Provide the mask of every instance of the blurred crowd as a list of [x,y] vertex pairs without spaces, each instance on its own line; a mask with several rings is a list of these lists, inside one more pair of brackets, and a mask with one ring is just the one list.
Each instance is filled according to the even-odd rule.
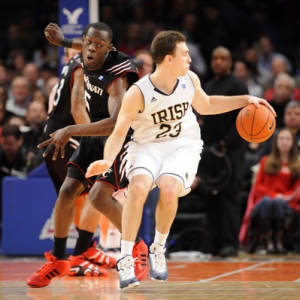
[[[219,45],[229,50],[233,62],[229,66],[231,72],[243,82],[250,94],[267,99],[277,111],[277,127],[291,126],[298,132],[300,125],[300,114],[287,117],[286,106],[290,101],[300,101],[300,23],[298,15],[300,2],[296,0],[170,0],[99,0],[99,19],[110,26],[114,33],[113,43],[117,49],[135,58],[139,50],[148,49],[154,36],[162,30],[178,30],[186,36],[192,62],[191,69],[199,76],[204,87],[216,76],[211,66],[212,53]],[[44,28],[50,22],[58,22],[58,0],[31,1],[31,3],[16,1],[1,4],[0,21],[0,129],[0,157],[1,177],[8,175],[24,176],[43,161],[41,149],[37,149],[36,145],[42,141],[43,129],[47,117],[49,96],[52,88],[58,81],[58,48],[48,43],[44,36]],[[263,153],[267,154],[265,145],[257,145],[249,144],[244,154],[250,168],[258,162]],[[298,104],[289,106],[288,113],[292,109],[299,110]],[[247,193],[251,188],[244,182]],[[199,125],[204,121],[199,115]],[[18,11],[13,8],[18,2]],[[247,167],[243,178],[247,178]],[[11,11],[16,11],[12,18]]]

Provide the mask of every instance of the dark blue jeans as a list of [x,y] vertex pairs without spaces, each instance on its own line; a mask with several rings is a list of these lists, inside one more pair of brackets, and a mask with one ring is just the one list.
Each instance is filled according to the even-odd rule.
[[289,211],[289,205],[285,201],[280,198],[271,199],[269,196],[264,196],[260,201],[253,209],[254,211],[255,209],[255,214],[258,218],[263,219],[282,220],[285,218],[285,214],[288,209]]

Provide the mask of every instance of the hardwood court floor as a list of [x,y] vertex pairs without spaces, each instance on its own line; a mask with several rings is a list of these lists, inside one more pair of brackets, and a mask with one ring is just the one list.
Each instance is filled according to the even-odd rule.
[[109,277],[90,278],[86,277],[67,277],[53,280],[48,287],[37,289],[29,288],[25,281],[28,276],[44,264],[44,260],[40,258],[14,258],[0,257],[0,300],[6,299],[65,300],[79,300],[83,299],[94,300],[161,300],[220,299],[241,299],[245,300],[276,299],[300,299],[300,255],[291,254],[283,256],[251,255],[241,254],[236,258],[219,259],[215,258],[201,259],[169,259],[168,264],[170,276],[168,281],[163,283],[152,281],[148,276],[142,281],[140,286],[130,290],[121,291],[118,287],[118,280],[116,271],[111,269]]

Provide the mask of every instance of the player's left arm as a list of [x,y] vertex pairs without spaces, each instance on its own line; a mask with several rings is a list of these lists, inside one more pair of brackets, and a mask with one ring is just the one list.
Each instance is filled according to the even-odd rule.
[[55,147],[53,158],[54,161],[57,157],[60,150],[62,159],[64,156],[64,148],[67,143],[72,136],[107,136],[112,133],[116,123],[117,118],[121,105],[123,97],[126,91],[128,85],[126,76],[122,76],[124,77],[119,78],[113,82],[108,91],[110,95],[108,99],[108,108],[110,116],[106,118],[99,121],[86,124],[82,124],[70,125],[60,129],[51,134],[50,133],[51,138],[43,142],[36,147],[40,148],[48,146],[43,155],[45,157]]
[[113,133],[109,137],[106,142],[104,150],[104,159],[93,162],[89,167],[86,174],[86,177],[90,177],[96,175],[101,174],[108,170],[111,166],[117,155],[121,149],[126,137],[128,131],[132,123],[135,119],[138,113],[144,109],[144,99],[142,94],[139,88],[135,84],[129,89],[124,96],[121,107]]
[[214,96],[208,96],[204,91],[201,86],[200,81],[197,75],[191,71],[187,71],[192,80],[195,87],[196,92],[192,104],[193,108],[199,113],[203,115],[207,115],[224,113],[230,111],[241,108],[249,104],[253,103],[257,107],[261,104],[267,106],[272,112],[276,117],[276,113],[271,105],[264,99],[249,95],[229,96],[221,96],[223,95],[218,96],[212,95]]

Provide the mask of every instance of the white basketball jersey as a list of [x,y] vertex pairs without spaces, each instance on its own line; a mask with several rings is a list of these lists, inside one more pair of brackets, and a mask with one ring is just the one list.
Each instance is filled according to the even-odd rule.
[[140,89],[143,95],[145,104],[144,111],[138,114],[131,126],[134,131],[134,141],[141,144],[151,142],[160,142],[175,139],[187,139],[191,140],[196,139],[200,140],[200,129],[195,115],[192,110],[191,104],[195,94],[195,88],[191,79],[188,75],[178,78],[176,86],[172,94],[168,95],[165,94],[154,87],[150,79],[149,74],[135,83]]

